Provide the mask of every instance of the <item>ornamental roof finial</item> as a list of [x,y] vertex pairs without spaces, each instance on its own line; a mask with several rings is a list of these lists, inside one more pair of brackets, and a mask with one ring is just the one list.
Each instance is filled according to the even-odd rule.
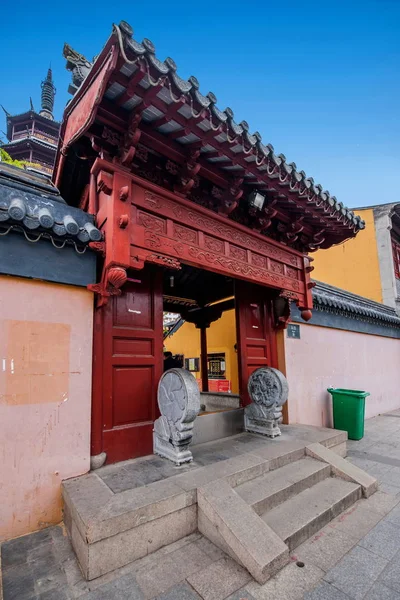
[[48,70],[46,78],[42,81],[41,86],[42,90],[41,97],[41,110],[39,114],[49,119],[54,120],[53,111],[56,89],[53,82],[51,65]]

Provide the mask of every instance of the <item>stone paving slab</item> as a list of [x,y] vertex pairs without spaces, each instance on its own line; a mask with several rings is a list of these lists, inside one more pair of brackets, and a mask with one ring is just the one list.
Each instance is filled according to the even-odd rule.
[[340,590],[354,600],[362,600],[388,564],[388,560],[380,557],[357,545],[334,567],[325,574],[324,580]]
[[224,557],[218,561],[190,576],[187,580],[203,600],[210,600],[223,599],[244,586],[251,581],[251,577],[248,572],[229,557]]

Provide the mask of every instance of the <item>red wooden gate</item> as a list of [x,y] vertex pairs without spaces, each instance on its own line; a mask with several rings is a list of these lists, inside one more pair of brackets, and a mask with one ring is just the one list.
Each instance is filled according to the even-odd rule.
[[[152,453],[152,435],[153,423],[157,415],[156,401],[157,385],[162,372],[163,358],[162,320],[163,310],[161,269],[148,267],[134,274],[140,283],[129,282],[124,285],[121,295],[110,298],[108,304],[97,311],[95,322],[94,351],[95,355],[94,372],[92,455],[104,450],[107,454],[107,462],[114,462]],[[103,432],[99,440],[99,431]]]
[[272,321],[272,303],[270,293],[267,288],[251,284],[243,281],[237,280],[235,284],[235,303],[238,346],[239,386],[241,398],[244,405],[249,404],[250,400],[247,389],[248,378],[255,369],[265,366],[277,367],[277,357],[276,336]]

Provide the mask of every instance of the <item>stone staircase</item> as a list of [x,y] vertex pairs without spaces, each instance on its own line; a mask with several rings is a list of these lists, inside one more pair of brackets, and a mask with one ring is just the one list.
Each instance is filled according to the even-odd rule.
[[309,457],[306,457],[235,488],[236,493],[251,506],[262,519],[285,542],[291,551],[359,499],[362,492],[360,485],[354,484],[335,477],[331,477],[331,466]]
[[254,442],[243,444],[244,453],[200,468],[193,467],[185,472],[145,486],[113,494],[100,477],[93,473],[64,482],[65,523],[84,575],[90,580],[130,563],[198,530],[251,573],[256,582],[263,583],[289,561],[289,553],[355,502],[363,495],[367,497],[377,489],[376,480],[337,454],[335,449],[343,449],[342,433],[332,431],[332,437],[321,439],[321,443],[309,443],[309,430],[302,433],[308,440],[285,439],[273,442],[254,436]]
[[[361,486],[331,476],[330,466],[311,458],[304,458],[264,477],[254,480],[254,485],[245,484],[236,489],[237,493],[248,502],[261,517],[279,536],[288,546],[291,550],[313,535],[318,530],[361,497]],[[254,504],[254,496],[261,493],[260,487],[264,488],[264,497],[259,499]]]

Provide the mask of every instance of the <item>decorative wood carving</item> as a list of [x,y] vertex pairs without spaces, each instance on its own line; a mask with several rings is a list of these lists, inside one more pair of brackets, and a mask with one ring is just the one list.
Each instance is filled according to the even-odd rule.
[[124,136],[122,142],[122,147],[120,148],[119,159],[123,166],[131,167],[132,163],[134,157],[136,152],[136,148],[141,136],[141,129],[140,131],[139,126],[141,119],[141,113],[132,113],[129,119],[128,128],[127,132]]
[[146,262],[150,262],[153,263],[158,264],[164,267],[175,270],[180,270],[182,267],[181,263],[177,260],[171,257],[166,256],[158,254],[150,254],[145,257]]
[[[310,308],[309,277],[306,267],[304,256],[278,244],[267,241],[258,234],[248,234],[244,227],[217,215],[209,215],[206,210],[178,197],[173,199],[166,194],[158,194],[148,189],[144,189],[134,183],[132,190],[132,199],[136,208],[134,212],[135,218],[130,226],[131,254],[141,260],[166,265],[168,256],[179,262],[184,262],[237,278],[255,282],[294,294],[293,299],[305,309]],[[288,317],[285,312],[277,322],[278,326],[285,326]],[[146,254],[146,248],[154,251]]]
[[102,192],[107,195],[111,195],[113,187],[113,175],[107,171],[101,170],[97,177],[97,189],[98,193]]
[[108,297],[122,294],[121,287],[127,282],[127,273],[125,269],[119,266],[112,266],[103,271],[102,281],[98,284],[92,284],[88,285],[88,289],[98,294],[97,303],[97,307],[100,307],[108,303]]
[[188,193],[193,187],[195,183],[195,177],[199,171],[201,167],[201,165],[197,163],[197,161],[200,155],[200,149],[197,148],[189,150],[186,162],[181,171],[180,176],[180,182],[174,187],[175,191],[179,193],[184,195]]
[[126,214],[124,214],[120,216],[119,222],[119,226],[121,229],[125,229],[128,226],[129,222],[129,216]]
[[102,133],[102,137],[105,141],[114,146],[119,146],[120,142],[120,134],[113,130],[108,127],[104,126]]
[[243,194],[243,189],[241,189],[244,179],[237,177],[232,180],[232,185],[225,192],[220,195],[219,200],[218,212],[227,216],[237,207],[239,201]]
[[[168,268],[179,269],[183,263],[214,271],[223,275],[267,286],[278,290],[296,294],[293,298],[305,311],[312,308],[312,299],[309,284],[309,261],[304,255],[248,229],[244,226],[197,205],[192,202],[147,182],[114,163],[111,174],[106,172],[104,161],[98,159],[92,171],[102,190],[109,191],[112,186],[112,202],[103,198],[100,211],[103,219],[107,215],[106,225],[107,243],[106,268],[113,264],[126,268],[141,269],[146,262],[158,264]],[[102,293],[116,290],[103,281],[99,289]],[[132,206],[131,210],[121,202],[121,196],[131,200]]]
[[129,195],[129,186],[125,185],[120,188],[119,197],[120,200],[124,202],[128,199]]
[[102,242],[89,242],[89,247],[93,250],[101,254],[103,258],[106,254],[106,245],[104,241]]

